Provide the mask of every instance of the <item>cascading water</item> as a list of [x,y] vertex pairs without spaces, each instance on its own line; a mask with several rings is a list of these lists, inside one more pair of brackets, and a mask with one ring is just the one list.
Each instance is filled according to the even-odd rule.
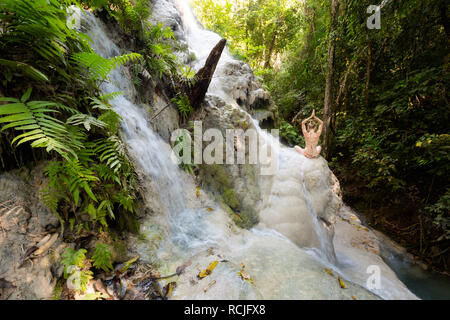
[[[104,93],[121,91],[125,93],[110,102],[123,119],[122,132],[128,151],[146,183],[153,204],[158,203],[153,216],[147,218],[140,229],[146,239],[139,241],[137,249],[143,258],[159,265],[161,271],[173,272],[176,267],[188,261],[193,263],[177,280],[177,287],[172,297],[176,299],[349,299],[353,296],[363,299],[377,298],[373,293],[349,281],[347,290],[341,290],[336,280],[325,271],[324,267],[331,269],[345,279],[350,280],[348,275],[343,275],[336,266],[332,239],[324,224],[318,218],[318,213],[328,211],[323,206],[330,203],[330,190],[322,172],[330,172],[325,161],[313,162],[302,158],[291,149],[277,145],[276,139],[261,130],[256,121],[253,122],[264,142],[278,152],[279,170],[271,177],[260,177],[264,197],[260,210],[261,223],[250,230],[240,229],[235,226],[227,213],[203,192],[196,198],[196,186],[192,178],[186,175],[171,159],[171,147],[152,130],[147,111],[132,102],[135,92],[126,68],[119,68],[111,72],[110,81],[100,86]],[[182,23],[181,30],[184,34],[190,50],[195,53],[194,69],[200,68],[213,46],[220,40],[219,36],[200,27],[186,2],[181,0],[176,2],[183,15],[182,22],[172,16],[172,20]],[[92,47],[102,56],[109,57],[123,53],[112,40],[105,27],[94,15],[88,12],[83,19],[93,42]],[[240,108],[235,99],[226,88],[234,80],[226,76],[227,63],[235,63],[230,54],[224,52],[209,89],[209,95],[216,95],[234,108]],[[178,14],[173,4],[167,1],[158,1],[152,19],[159,19],[158,15]],[[196,275],[212,261],[221,261],[207,280],[196,280]],[[237,276],[242,263],[253,279],[253,284]],[[207,290],[204,289],[213,279],[216,283]],[[317,248],[312,250],[301,247]]]
[[[279,180],[280,176],[294,172],[299,172],[298,186],[303,188],[303,192],[294,193],[297,199],[303,199],[301,206],[307,210],[308,217],[301,216],[311,221],[307,224],[313,227],[309,231],[301,228],[293,229],[293,218],[286,222],[291,230],[285,233],[282,229],[275,226],[280,223],[265,223],[266,226],[274,228],[290,238],[297,237],[299,233],[303,233],[301,241],[295,242],[300,245],[319,248],[318,254],[330,262],[335,263],[335,256],[332,241],[332,234],[329,234],[318,218],[313,201],[320,202],[321,198],[312,200],[305,182],[305,170],[311,169],[307,166],[296,167],[296,163],[304,159],[291,149],[280,145],[277,139],[261,129],[257,121],[244,111],[252,122],[258,133],[258,139],[276,154],[276,165],[278,169],[270,179]],[[194,16],[188,2],[184,0],[174,0],[181,13],[184,33],[190,51],[194,53],[196,59],[193,63],[194,70],[198,70],[202,67],[212,49],[222,37],[202,27]],[[234,78],[229,76],[227,70],[230,64],[237,62],[231,56],[226,48],[219,61],[215,75],[212,80],[208,93],[219,97],[233,108],[241,109],[229,87],[234,85]],[[272,218],[280,219],[279,209],[273,210],[263,206],[262,211],[266,211],[265,216],[271,215]],[[295,203],[288,203],[289,207],[296,209]],[[285,200],[293,200],[277,198],[277,204]],[[269,190],[268,197],[274,197],[274,193]],[[263,175],[259,179],[268,180]],[[323,181],[319,181],[323,186],[327,186]],[[319,178],[324,180],[323,173]],[[300,222],[305,225],[305,220]],[[286,211],[282,215],[287,216]],[[299,215],[296,211],[293,215]]]

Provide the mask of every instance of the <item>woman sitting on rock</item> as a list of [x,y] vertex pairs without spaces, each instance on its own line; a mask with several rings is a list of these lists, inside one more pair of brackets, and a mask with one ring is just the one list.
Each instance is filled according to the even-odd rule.
[[[323,126],[323,122],[315,116],[315,110],[313,110],[312,115],[308,118],[302,121],[302,130],[305,140],[305,149],[300,148],[302,147],[296,146],[294,147],[296,151],[300,153],[306,157],[310,159],[319,158],[321,150],[321,146],[317,146],[322,130]],[[316,129],[317,127],[316,120],[320,123],[317,132]],[[305,127],[307,123],[307,128]]]

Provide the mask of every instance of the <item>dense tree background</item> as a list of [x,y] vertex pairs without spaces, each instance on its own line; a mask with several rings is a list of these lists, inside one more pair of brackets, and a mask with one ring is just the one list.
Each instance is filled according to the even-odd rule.
[[[368,29],[366,23],[369,15],[366,10],[374,1],[362,0],[249,0],[194,0],[196,13],[204,25],[229,39],[232,53],[250,64],[278,105],[282,120],[280,129],[285,142],[291,145],[302,143],[300,123],[314,108],[329,120],[326,156],[342,184],[346,201],[362,212],[370,224],[394,237],[414,253],[441,270],[450,270],[450,248],[449,117],[449,5],[445,0],[391,0],[381,2],[381,29]],[[322,112],[327,105],[327,115]]]

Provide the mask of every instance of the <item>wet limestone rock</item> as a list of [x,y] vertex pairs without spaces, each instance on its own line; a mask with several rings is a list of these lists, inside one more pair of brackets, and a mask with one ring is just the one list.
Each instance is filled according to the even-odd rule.
[[291,149],[284,147],[283,156],[280,160],[278,171],[272,176],[268,176],[264,188],[264,201],[260,213],[260,221],[262,226],[273,228],[301,247],[314,247],[321,248],[324,236],[331,244],[334,233],[333,226],[342,203],[341,199],[333,191],[336,187],[336,183],[333,178],[334,176],[328,166],[326,160],[322,158],[314,159],[308,159]]
[[[384,299],[392,300],[405,299],[418,299],[398,278],[394,272],[385,262],[383,258],[383,244],[387,238],[382,234],[363,225],[358,216],[348,206],[343,206],[339,212],[338,218],[335,227],[334,247],[341,271],[345,274],[349,275],[355,283],[367,288],[369,282],[375,287],[370,290]],[[376,283],[368,281],[370,276],[373,276],[376,270],[379,270],[380,281],[379,283],[380,287],[376,287]]]
[[[215,194],[217,198],[227,206],[228,210],[235,221],[239,226],[247,228],[251,227],[258,223],[258,208],[261,201],[258,179],[259,166],[247,162],[244,164],[226,164],[225,158],[226,154],[226,145],[224,140],[224,149],[223,153],[224,157],[223,164],[203,164],[199,166],[200,170],[200,179],[203,185],[208,188]],[[202,130],[213,129],[219,129],[224,139],[227,133],[227,129],[240,129],[244,131],[250,128],[256,129],[250,117],[247,113],[240,109],[227,104],[219,98],[214,96],[208,96],[206,103],[194,116],[194,120],[202,121]],[[249,148],[245,148],[245,154],[247,158],[249,155]],[[203,143],[203,148],[207,147],[208,143]]]
[[215,75],[219,80],[222,90],[227,93],[230,97],[236,101],[239,106],[251,114],[259,123],[262,128],[275,128],[278,122],[278,109],[271,98],[269,94],[265,91],[257,80],[251,68],[245,63],[241,61],[233,60],[221,64],[217,67]]

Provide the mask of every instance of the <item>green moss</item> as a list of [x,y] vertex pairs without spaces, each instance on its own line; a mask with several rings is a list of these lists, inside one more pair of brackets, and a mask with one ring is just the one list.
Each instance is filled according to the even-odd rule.
[[[244,207],[232,187],[232,184],[225,166],[216,164],[208,165],[205,164],[200,166],[200,178],[204,184],[205,184],[212,190],[216,197],[221,203],[223,208],[229,213],[236,225],[242,228],[249,228],[258,223],[258,214],[252,207]],[[252,165],[246,165],[246,170],[249,174],[248,177],[254,185],[255,175]]]
[[232,209],[224,202],[222,202],[222,206],[226,212],[230,215],[233,221],[238,227],[248,229],[254,225],[247,217],[245,214],[241,214],[240,212],[236,212]]
[[223,193],[226,189],[230,189],[232,185],[230,180],[227,175],[226,169],[222,166],[217,164],[212,164],[210,165],[204,164],[200,166],[200,171],[201,179],[214,190],[218,192]]
[[227,189],[223,192],[222,196],[224,201],[228,206],[234,210],[238,210],[240,207],[240,203],[236,196],[234,191],[231,189]]
[[52,300],[59,300],[61,299],[61,295],[63,290],[63,288],[65,281],[64,279],[59,279],[56,283],[55,287],[54,287],[52,295]]
[[240,226],[243,228],[249,229],[259,222],[258,215],[256,211],[252,208],[242,208],[239,214],[240,218],[241,218],[241,222]]
[[[225,167],[217,164],[207,165],[205,164],[200,166],[200,177],[203,183],[207,185],[212,190],[224,209],[229,213],[236,225],[242,228],[250,228],[258,222],[258,216],[253,208],[243,208],[239,199],[232,187],[232,184]],[[255,180],[254,171],[250,168],[246,168],[249,173],[249,178],[253,181]]]

